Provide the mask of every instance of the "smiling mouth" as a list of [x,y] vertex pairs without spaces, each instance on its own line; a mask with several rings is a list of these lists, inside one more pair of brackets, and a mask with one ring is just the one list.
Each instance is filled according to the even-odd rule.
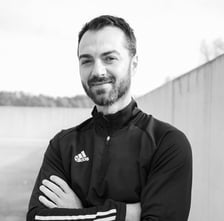
[[113,82],[111,81],[97,81],[99,82],[94,82],[90,83],[91,88],[93,86],[99,86],[107,84],[111,84]]

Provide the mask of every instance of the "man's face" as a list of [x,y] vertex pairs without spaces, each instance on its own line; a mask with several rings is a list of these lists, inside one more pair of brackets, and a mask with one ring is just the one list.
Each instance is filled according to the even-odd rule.
[[131,57],[127,48],[127,41],[123,32],[123,31],[118,28],[108,26],[98,31],[87,31],[83,36],[80,42],[78,51],[79,61],[80,74],[83,87],[89,97],[98,105],[103,106],[107,106],[115,103],[118,99],[122,97],[129,91],[131,82],[131,76],[135,69],[137,62],[135,57]]

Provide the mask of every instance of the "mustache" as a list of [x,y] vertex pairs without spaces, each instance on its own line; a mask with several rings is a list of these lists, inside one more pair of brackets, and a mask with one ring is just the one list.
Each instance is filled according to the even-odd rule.
[[88,80],[88,85],[91,85],[89,86],[101,83],[114,83],[115,81],[115,77],[111,76],[106,76],[108,77],[104,76],[100,77],[96,76],[94,76]]

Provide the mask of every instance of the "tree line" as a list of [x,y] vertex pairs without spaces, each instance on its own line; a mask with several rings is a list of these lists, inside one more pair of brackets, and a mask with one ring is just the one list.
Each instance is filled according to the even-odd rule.
[[0,91],[0,106],[17,106],[38,107],[59,107],[80,108],[88,108],[93,107],[93,103],[92,102],[87,96],[83,95],[79,95],[72,97],[52,97],[44,95],[34,95],[23,92],[12,92]]

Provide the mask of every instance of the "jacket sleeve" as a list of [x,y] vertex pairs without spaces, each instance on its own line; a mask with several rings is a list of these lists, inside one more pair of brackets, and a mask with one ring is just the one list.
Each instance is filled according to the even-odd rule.
[[141,219],[143,221],[187,221],[190,208],[192,179],[192,154],[190,145],[187,139],[183,133],[177,130],[176,130],[165,133],[154,153],[150,167],[146,183],[141,194],[141,204],[142,208]]
[[[69,184],[69,178],[64,171],[63,164],[61,159],[60,150],[58,146],[58,135],[53,139],[51,140],[49,145],[45,153],[43,162],[41,167],[32,192],[29,204],[29,206],[26,218],[27,221],[42,220],[77,220],[75,221],[82,220],[82,221],[89,220],[100,220],[105,218],[105,220],[111,220],[124,221],[126,214],[126,204],[108,199],[105,201],[103,205],[80,209],[72,209],[56,208],[50,209],[46,207],[40,202],[38,198],[42,194],[39,189],[40,186],[43,179],[48,179],[52,175],[58,176],[64,180]],[[80,199],[79,195],[74,189],[74,191]]]

